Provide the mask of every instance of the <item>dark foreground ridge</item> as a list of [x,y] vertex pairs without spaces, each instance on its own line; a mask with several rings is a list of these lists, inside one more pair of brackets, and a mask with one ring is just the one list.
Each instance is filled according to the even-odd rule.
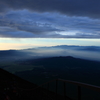
[[[45,100],[54,100],[55,98],[55,93],[54,93],[42,88],[36,89],[34,89],[38,86],[25,80],[20,78],[20,77],[14,75],[0,68],[0,100],[40,100],[38,99]],[[59,99],[57,100],[61,100],[62,97],[59,95],[57,95]],[[49,95],[49,99],[48,97]]]
[[24,96],[23,92],[19,94],[19,92],[20,92],[18,88],[22,88],[27,89],[36,87],[36,85],[25,80],[21,79],[21,78],[14,75],[0,68],[0,100],[7,100],[5,99],[10,100],[22,100],[20,99],[24,98]]
[[[38,86],[25,80],[20,78],[20,77],[14,75],[0,68],[0,100],[100,100],[100,95],[99,98],[95,99],[91,98],[93,99],[82,99],[82,94],[81,89],[82,91],[81,87],[87,88],[91,90],[93,90],[99,92],[100,92],[100,87],[92,85],[79,82],[66,80],[60,79],[55,79],[43,84],[44,85]],[[69,83],[77,86],[77,97],[76,99],[72,99],[73,96],[71,94],[71,98],[68,96],[66,96],[66,83]],[[65,83],[63,85],[63,93],[64,91],[63,95],[58,94],[58,81]],[[53,92],[49,91],[49,86],[51,82],[54,82],[54,80],[56,84],[55,86],[55,90],[57,91]],[[42,86],[44,86],[45,84],[46,88]]]

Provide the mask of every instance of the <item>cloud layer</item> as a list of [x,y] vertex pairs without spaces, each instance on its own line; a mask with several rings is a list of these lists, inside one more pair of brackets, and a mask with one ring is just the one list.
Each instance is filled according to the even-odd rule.
[[100,0],[0,0],[0,12],[2,13],[12,9],[15,10],[20,10],[27,9],[31,11],[40,12],[57,12],[65,14],[71,16],[86,16],[94,18],[100,18],[100,12],[99,14],[100,8]]
[[30,12],[27,10],[22,10],[18,11],[9,11],[9,12],[5,14],[0,16],[0,37],[20,38],[100,38],[100,20],[98,19],[91,19],[87,17],[71,17],[64,15],[62,15],[58,13],[47,13],[49,12],[44,13],[40,13],[34,12],[35,13]]
[[100,4],[100,0],[56,0],[12,0],[0,0],[0,37],[15,38],[100,38],[100,12],[99,14],[100,9],[99,4]]

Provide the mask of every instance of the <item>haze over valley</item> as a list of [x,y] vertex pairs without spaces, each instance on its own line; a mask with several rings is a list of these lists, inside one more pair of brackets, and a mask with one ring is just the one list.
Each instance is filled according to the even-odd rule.
[[98,46],[79,46],[57,45],[59,46],[44,47],[32,48],[20,50],[12,50],[0,51],[0,67],[16,75],[36,84],[40,84],[53,79],[60,78],[64,79],[71,80],[79,81],[91,84],[98,85],[100,84],[99,77],[100,79],[100,73],[99,75],[100,69],[100,47]]

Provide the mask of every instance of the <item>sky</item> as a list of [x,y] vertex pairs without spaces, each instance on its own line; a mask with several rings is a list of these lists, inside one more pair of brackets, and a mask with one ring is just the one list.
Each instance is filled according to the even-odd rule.
[[0,50],[4,50],[17,49],[15,50],[24,49],[37,47],[48,46],[67,45],[89,46],[100,46],[100,0],[0,0]]

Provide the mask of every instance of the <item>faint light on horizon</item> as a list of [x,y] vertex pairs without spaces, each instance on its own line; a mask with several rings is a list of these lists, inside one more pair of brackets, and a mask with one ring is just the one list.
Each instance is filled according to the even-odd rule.
[[0,50],[5,50],[14,49],[18,50],[16,49],[24,49],[37,47],[50,46],[65,45],[71,45],[86,46],[100,46],[100,39],[85,39],[79,38],[81,39],[71,38],[67,38],[69,39],[63,38],[18,38],[20,39],[12,38],[0,38]]

